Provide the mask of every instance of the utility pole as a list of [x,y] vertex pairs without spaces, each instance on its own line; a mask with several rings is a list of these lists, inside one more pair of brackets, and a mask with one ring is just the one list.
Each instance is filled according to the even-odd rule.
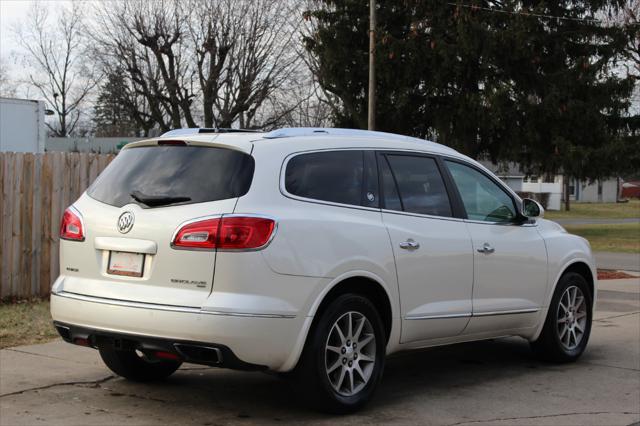
[[369,76],[368,99],[368,130],[375,130],[375,111],[376,107],[375,88],[375,40],[376,18],[376,0],[370,0],[370,19],[369,34],[370,38],[369,43]]

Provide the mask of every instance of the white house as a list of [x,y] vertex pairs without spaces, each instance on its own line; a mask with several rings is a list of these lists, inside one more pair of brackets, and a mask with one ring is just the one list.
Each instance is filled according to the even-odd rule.
[[[542,202],[548,210],[560,210],[562,205],[564,190],[564,176],[556,175],[551,178],[545,178],[538,176],[527,175],[514,163],[497,165],[486,161],[481,161],[482,164],[493,172],[511,188],[521,195],[534,197]],[[569,189],[571,200],[581,202],[616,202],[619,198],[620,184],[618,178],[607,178],[591,182],[572,179]]]

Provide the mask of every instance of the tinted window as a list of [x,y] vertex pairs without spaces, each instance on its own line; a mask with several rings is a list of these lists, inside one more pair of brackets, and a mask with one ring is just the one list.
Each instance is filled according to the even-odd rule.
[[452,211],[447,192],[436,162],[433,158],[417,156],[401,155],[388,155],[387,158],[396,183],[403,210],[408,212],[440,216],[452,216]]
[[516,210],[512,198],[497,184],[484,174],[473,168],[456,162],[446,161],[451,174],[460,194],[469,219],[493,222],[508,222],[513,221],[516,217]]
[[382,181],[384,198],[384,208],[391,210],[397,210],[402,211],[402,205],[397,190],[396,183],[386,158],[383,155],[380,159],[380,172],[382,177]]
[[133,199],[131,193],[142,194],[150,198],[156,197],[175,198],[181,204],[204,202],[238,197],[245,194],[250,186],[254,170],[254,161],[251,156],[234,150],[195,146],[153,146],[124,149],[102,173],[89,189],[88,194],[93,198],[105,203],[118,207],[131,203],[137,203],[146,208],[148,206]]
[[[302,197],[345,204],[358,205],[369,205],[364,189],[364,155],[363,151],[345,150],[341,151],[321,152],[297,155],[288,162],[285,177],[285,187],[289,193]],[[377,202],[377,194],[372,194],[373,198],[372,202]],[[371,184],[375,184],[374,179],[369,179]]]

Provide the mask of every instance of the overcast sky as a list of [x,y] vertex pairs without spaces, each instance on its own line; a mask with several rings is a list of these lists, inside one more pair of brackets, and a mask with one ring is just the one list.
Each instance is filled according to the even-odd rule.
[[[10,68],[14,73],[16,65],[11,57],[12,52],[21,50],[16,42],[13,32],[13,28],[26,18],[25,17],[32,3],[30,0],[0,0],[0,60]],[[68,0],[40,0],[48,6],[50,13],[51,23],[55,22],[56,9],[72,3]]]

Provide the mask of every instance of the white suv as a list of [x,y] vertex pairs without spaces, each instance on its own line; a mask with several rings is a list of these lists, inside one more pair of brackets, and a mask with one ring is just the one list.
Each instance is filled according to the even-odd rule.
[[578,359],[589,339],[595,296],[596,271],[589,245],[584,239],[566,233],[561,226],[541,218],[543,210],[535,201],[520,198],[480,164],[447,147],[427,141],[385,133],[349,130],[300,128],[261,133],[207,133],[207,129],[182,130],[127,145],[87,191],[65,212],[61,227],[60,261],[62,273],[52,287],[51,313],[59,333],[67,342],[97,348],[108,368],[132,381],[166,378],[185,362],[248,370],[269,370],[288,374],[299,393],[322,409],[335,412],[354,411],[370,399],[382,376],[386,355],[403,350],[505,336],[520,336],[530,341],[535,352],[547,359],[561,362]]

